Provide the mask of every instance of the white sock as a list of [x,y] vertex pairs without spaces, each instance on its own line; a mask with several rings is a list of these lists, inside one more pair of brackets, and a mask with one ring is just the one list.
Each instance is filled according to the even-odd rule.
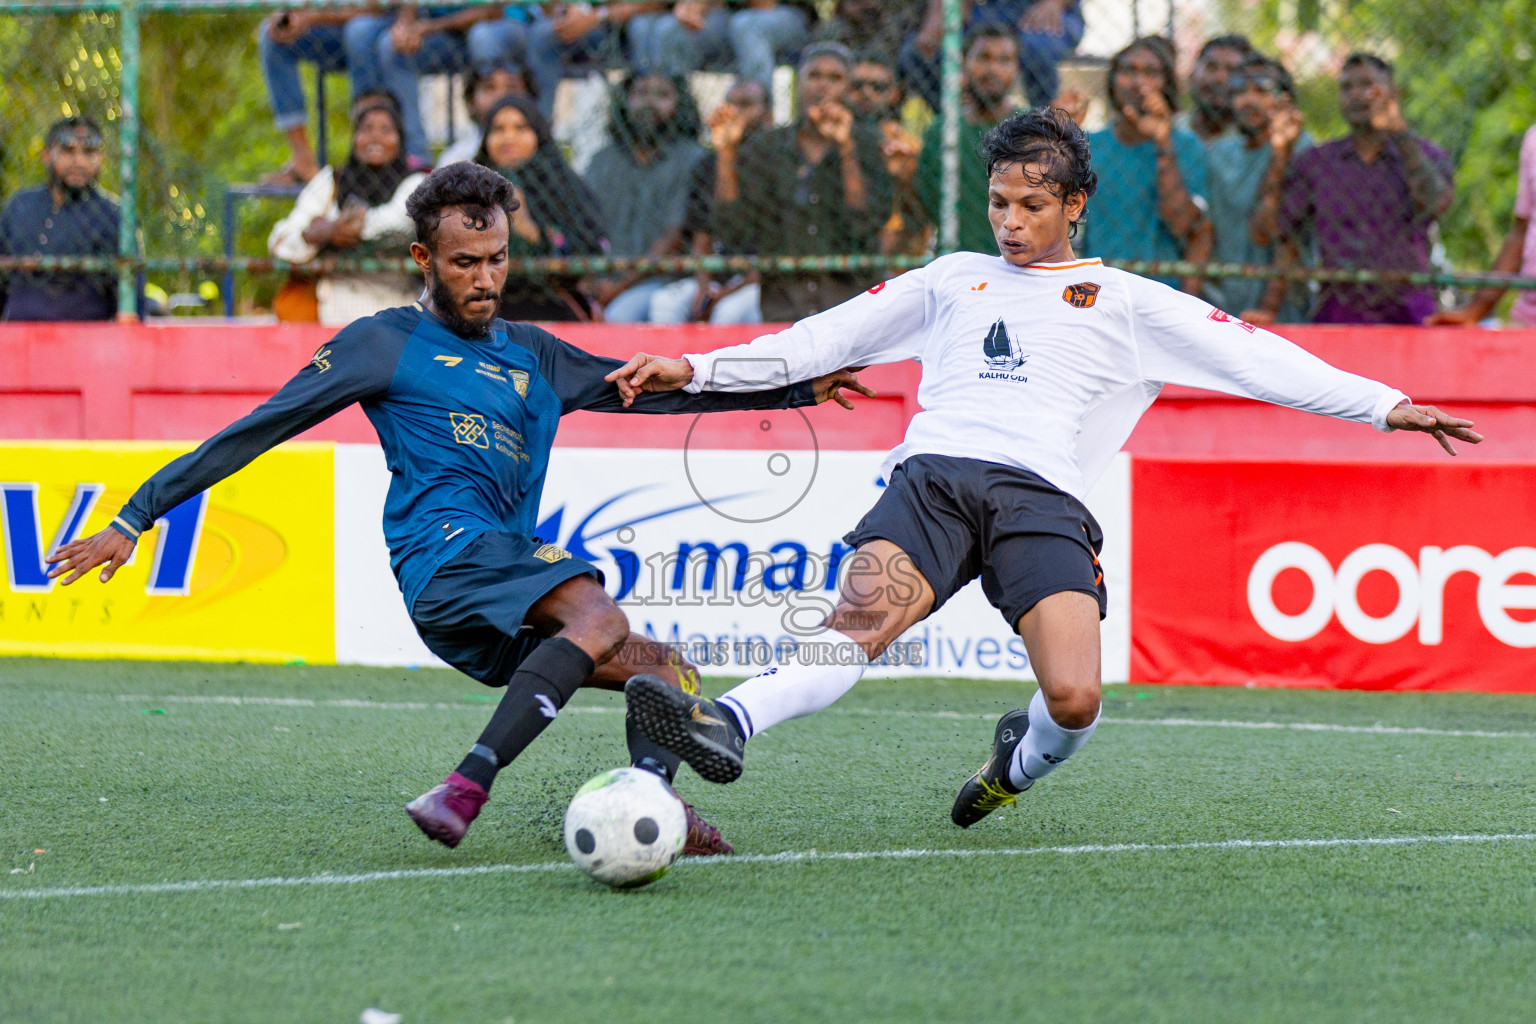
[[1085,744],[1096,728],[1101,712],[1097,713],[1093,722],[1083,728],[1075,730],[1065,729],[1050,716],[1042,690],[1037,690],[1029,706],[1029,723],[1025,737],[1016,748],[1008,768],[1009,784],[1026,790],[1035,781],[1048,774]]
[[823,638],[802,643],[799,651],[822,656],[818,659],[849,663],[801,664],[795,656],[786,664],[774,666],[740,684],[718,699],[717,703],[727,706],[737,717],[747,738],[781,722],[815,713],[828,707],[852,688],[865,672],[868,662],[862,648],[853,640],[840,632],[828,631]]

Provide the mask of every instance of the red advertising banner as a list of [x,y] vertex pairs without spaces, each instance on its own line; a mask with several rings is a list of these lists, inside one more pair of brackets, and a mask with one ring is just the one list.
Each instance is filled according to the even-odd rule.
[[1460,464],[1273,463],[1138,459],[1133,463],[1131,679],[1150,682],[1385,689],[1473,690],[1536,693],[1536,465]]

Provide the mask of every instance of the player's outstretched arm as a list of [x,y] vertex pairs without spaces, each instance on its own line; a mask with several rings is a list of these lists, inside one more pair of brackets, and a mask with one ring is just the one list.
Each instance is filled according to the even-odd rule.
[[900,275],[823,312],[810,316],[777,333],[760,336],[751,342],[677,359],[664,359],[642,353],[608,375],[607,381],[617,386],[626,406],[644,391],[679,389],[692,393],[762,391],[814,380],[851,366],[865,366],[920,357],[927,336],[932,303],[929,291],[931,266]]
[[1386,417],[1386,425],[1395,429],[1430,433],[1448,454],[1454,456],[1458,453],[1449,438],[1455,438],[1471,444],[1480,444],[1484,437],[1473,429],[1474,421],[1453,417],[1433,406],[1417,405],[1404,401],[1389,411]]
[[66,586],[75,582],[98,566],[103,566],[100,576],[100,582],[108,582],[119,568],[125,565],[132,556],[136,542],[112,527],[108,527],[89,537],[76,539],[62,546],[45,559],[53,565],[47,576],[52,579],[68,573],[61,583]]
[[1470,421],[1453,417],[1431,406],[1415,406],[1403,393],[1377,381],[1341,370],[1279,336],[1232,317],[1193,296],[1183,295],[1155,282],[1127,275],[1143,372],[1149,381],[1205,388],[1354,422],[1367,423],[1382,431],[1402,429],[1431,433],[1449,454],[1456,454],[1451,438],[1479,444],[1482,440]]
[[319,350],[308,364],[265,403],[189,452],[168,463],[142,484],[105,530],[62,546],[47,559],[54,564],[50,578],[68,573],[64,585],[75,582],[97,566],[105,566],[99,578],[106,583],[130,558],[139,535],[177,505],[238,471],[263,453],[353,403],[386,392],[406,337],[399,331],[380,333],[369,326],[370,317],[345,329]]
[[[674,391],[684,388],[693,380],[694,372],[692,364],[687,359],[672,359],[638,352],[625,364],[607,374],[604,380],[617,386],[624,408],[629,408],[640,394]],[[869,397],[877,397],[875,392],[859,381],[857,374],[864,366],[842,368],[815,378],[811,381],[816,405],[831,400],[852,411],[854,403],[843,393],[844,389]]]

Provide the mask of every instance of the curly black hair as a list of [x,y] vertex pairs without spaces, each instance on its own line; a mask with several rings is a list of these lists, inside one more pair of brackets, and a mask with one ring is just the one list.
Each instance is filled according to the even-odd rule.
[[407,198],[406,211],[414,222],[417,241],[429,249],[433,247],[444,209],[459,208],[477,232],[487,230],[494,218],[493,210],[500,208],[509,219],[519,205],[511,181],[491,169],[471,162],[463,161],[447,165],[432,172]]
[[[1040,107],[1015,112],[987,132],[977,147],[990,175],[1001,165],[1018,164],[1022,169],[1033,165],[1040,170],[1032,174],[1026,171],[1026,178],[1033,185],[1044,184],[1065,201],[1079,192],[1091,199],[1097,188],[1097,174],[1092,170],[1089,138],[1064,109]],[[1075,221],[1071,228],[1074,235],[1077,225]]]

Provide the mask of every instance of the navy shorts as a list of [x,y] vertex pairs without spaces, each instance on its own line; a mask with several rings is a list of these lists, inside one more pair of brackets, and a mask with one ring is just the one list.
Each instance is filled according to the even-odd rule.
[[604,575],[595,566],[557,547],[504,531],[484,533],[441,567],[419,595],[410,614],[426,647],[447,663],[489,686],[505,686],[514,670],[545,637],[524,623],[532,605],[564,581],[589,574],[601,583]]
[[988,600],[1005,616],[1011,630],[1039,600],[1058,592],[1078,591],[1096,597],[1102,620],[1107,610],[1107,594],[1097,556],[1102,547],[1102,530],[1084,504],[1029,471],[986,461],[935,455],[915,455],[899,463],[878,503],[843,540],[854,547],[879,538],[898,545],[935,592],[934,612],[978,574]]

